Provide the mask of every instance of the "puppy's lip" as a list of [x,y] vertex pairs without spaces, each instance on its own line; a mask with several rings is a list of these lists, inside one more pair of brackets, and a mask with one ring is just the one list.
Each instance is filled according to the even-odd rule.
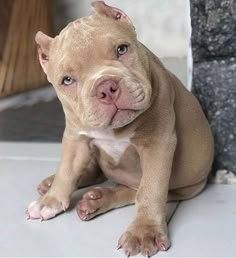
[[128,108],[121,109],[123,108],[117,108],[116,112],[120,112],[125,111],[130,112],[134,112],[137,110],[131,109],[126,109]]
[[127,111],[136,111],[134,109],[130,108],[124,108],[117,106],[116,107],[116,112]]
[[110,124],[111,124],[117,115],[118,113],[125,112],[135,112],[135,110],[129,109],[125,109],[117,108],[117,109],[113,115],[110,120]]

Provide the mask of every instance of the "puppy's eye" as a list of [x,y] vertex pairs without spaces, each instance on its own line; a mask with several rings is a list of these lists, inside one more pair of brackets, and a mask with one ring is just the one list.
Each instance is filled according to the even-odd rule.
[[126,52],[127,54],[128,49],[128,45],[127,44],[123,44],[119,46],[118,45],[117,52],[117,56],[120,57],[120,56],[125,54]]
[[65,76],[62,81],[62,84],[66,86],[71,86],[69,85],[73,84],[74,80],[69,76]]

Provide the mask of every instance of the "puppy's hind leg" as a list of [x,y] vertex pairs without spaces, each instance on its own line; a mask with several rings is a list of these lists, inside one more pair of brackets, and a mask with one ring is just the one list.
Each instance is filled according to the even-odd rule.
[[130,188],[123,185],[117,185],[112,187],[96,187],[90,190],[83,195],[82,200],[79,201],[76,207],[77,212],[79,217],[83,220],[89,220],[100,214],[104,213],[110,210],[132,204],[135,202],[136,191]]
[[168,201],[180,201],[190,199],[194,197],[203,191],[206,186],[207,182],[207,178],[206,178],[201,181],[195,184],[172,190],[169,191],[168,197]]

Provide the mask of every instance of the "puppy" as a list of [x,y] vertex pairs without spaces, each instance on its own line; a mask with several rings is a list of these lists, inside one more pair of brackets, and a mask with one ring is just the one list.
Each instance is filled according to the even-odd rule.
[[206,184],[213,160],[213,138],[206,119],[199,104],[193,95],[185,89],[179,80],[164,67],[156,56],[141,43],[137,39],[134,27],[127,15],[119,9],[108,6],[103,2],[99,1],[92,4],[96,14],[72,22],[53,39],[39,31],[36,36],[40,63],[49,80],[53,85],[62,104],[65,115],[66,125],[62,142],[62,153],[60,163],[55,175],[43,181],[39,187],[40,192],[46,194],[29,205],[27,212],[29,218],[47,220],[66,210],[69,206],[72,193],[79,187],[95,184],[107,178],[116,183],[114,187],[97,187],[87,192],[76,206],[79,217],[83,220],[89,220],[98,215],[112,209],[135,203],[135,213],[133,221],[121,237],[118,246],[124,249],[127,256],[141,253],[146,256],[153,256],[158,250],[165,251],[170,247],[166,219],[166,204],[168,200],[182,200],[194,197],[202,191]]

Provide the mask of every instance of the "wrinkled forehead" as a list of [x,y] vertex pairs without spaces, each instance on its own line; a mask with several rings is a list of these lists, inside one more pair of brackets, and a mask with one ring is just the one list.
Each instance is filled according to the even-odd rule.
[[55,39],[54,44],[58,50],[65,50],[65,52],[72,52],[80,50],[82,53],[88,49],[90,50],[94,49],[96,45],[100,46],[104,44],[118,41],[132,41],[136,39],[136,35],[129,25],[124,22],[119,22],[105,16],[99,15],[93,15],[81,18],[67,25]]

